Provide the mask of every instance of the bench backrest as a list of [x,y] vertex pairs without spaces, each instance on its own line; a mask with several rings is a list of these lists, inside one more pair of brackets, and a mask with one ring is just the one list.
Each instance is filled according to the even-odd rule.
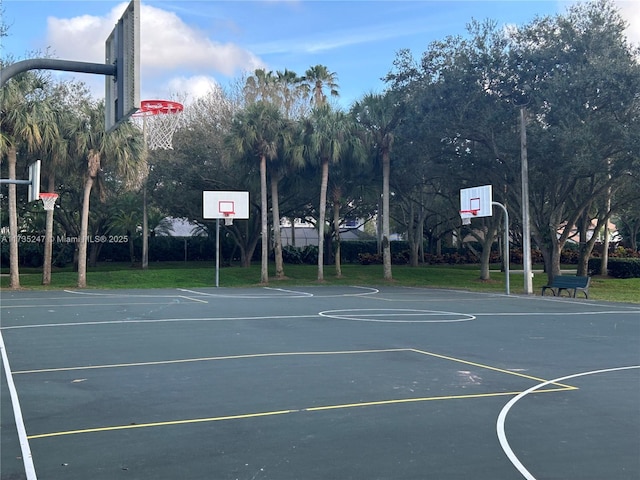
[[562,275],[554,277],[553,282],[553,287],[568,288],[585,288],[589,285],[590,277],[586,276],[565,276]]

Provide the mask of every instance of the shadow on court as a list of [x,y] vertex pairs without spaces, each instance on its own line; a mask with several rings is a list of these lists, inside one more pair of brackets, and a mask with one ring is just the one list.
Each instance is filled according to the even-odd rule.
[[[640,306],[584,300],[515,296],[397,287],[294,287],[290,288],[33,292],[2,292],[2,335],[26,434],[20,435],[20,418],[13,417],[11,389],[3,375],[0,478],[131,479],[472,479],[640,479]],[[33,473],[21,450],[21,443],[31,449]]]

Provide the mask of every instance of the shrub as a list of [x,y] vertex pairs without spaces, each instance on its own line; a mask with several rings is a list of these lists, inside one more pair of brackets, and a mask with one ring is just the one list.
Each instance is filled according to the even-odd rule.
[[358,254],[358,260],[361,265],[379,264],[383,264],[383,259],[381,254],[373,253],[375,254],[367,253]]
[[640,258],[611,258],[608,262],[608,274],[613,277],[618,278],[640,278]]
[[303,264],[303,257],[301,249],[293,246],[285,246],[282,251],[283,261],[284,263],[293,264]]

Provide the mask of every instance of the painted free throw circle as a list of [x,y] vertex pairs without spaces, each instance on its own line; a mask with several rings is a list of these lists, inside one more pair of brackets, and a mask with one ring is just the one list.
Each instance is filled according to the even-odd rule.
[[412,309],[346,309],[342,310],[331,310],[319,312],[320,316],[334,319],[354,321],[382,323],[448,323],[463,322],[475,320],[476,316],[455,312]]

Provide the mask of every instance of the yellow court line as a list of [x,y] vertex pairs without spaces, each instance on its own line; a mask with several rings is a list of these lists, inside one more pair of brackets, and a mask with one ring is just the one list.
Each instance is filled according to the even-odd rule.
[[[292,409],[215,417],[147,423],[122,425],[73,430],[30,435],[26,438],[30,440],[88,433],[97,433],[130,429],[180,425],[230,420],[248,419],[304,412],[315,412],[351,408],[379,406],[442,400],[453,400],[486,398],[504,396],[514,396],[523,392],[517,391],[511,392],[501,392],[443,396],[408,398],[355,403],[330,405],[297,409]],[[538,390],[534,393],[544,393],[557,392],[578,389],[575,387]]]
[[[443,396],[429,397],[423,397],[365,402],[349,404],[334,405],[305,408],[300,411],[319,411],[350,408],[408,403],[412,403],[441,400],[449,400],[470,399],[496,397],[501,396],[514,396],[523,392],[501,392]],[[577,389],[576,387],[571,387],[567,388],[563,388],[539,390],[535,393],[545,393],[567,391]]]
[[216,417],[158,422],[139,424],[133,424],[94,428],[38,434],[28,436],[28,440],[35,439],[46,438],[69,435],[88,433],[93,433],[132,429],[137,428],[144,428],[164,426],[171,426],[187,424],[201,423],[228,420],[254,418],[279,415],[292,413],[298,410],[283,410],[276,411],[247,414]]
[[[457,358],[420,350],[416,349],[409,349],[412,351],[421,354],[460,363],[478,367],[481,368],[491,370],[532,380],[539,382],[546,382],[548,380],[500,368],[482,364]],[[576,387],[559,383],[553,383],[553,385],[557,385],[567,389],[578,389]]]
[[318,355],[344,355],[370,353],[405,352],[412,352],[412,349],[404,348],[398,348],[396,349],[382,349],[360,350],[334,351],[298,352],[282,352],[268,353],[250,354],[183,359],[159,361],[129,363],[65,367],[16,371],[13,372],[14,375],[21,374],[31,374],[100,369],[119,368],[176,364],[200,362],[224,360],[243,359],[274,357]]

